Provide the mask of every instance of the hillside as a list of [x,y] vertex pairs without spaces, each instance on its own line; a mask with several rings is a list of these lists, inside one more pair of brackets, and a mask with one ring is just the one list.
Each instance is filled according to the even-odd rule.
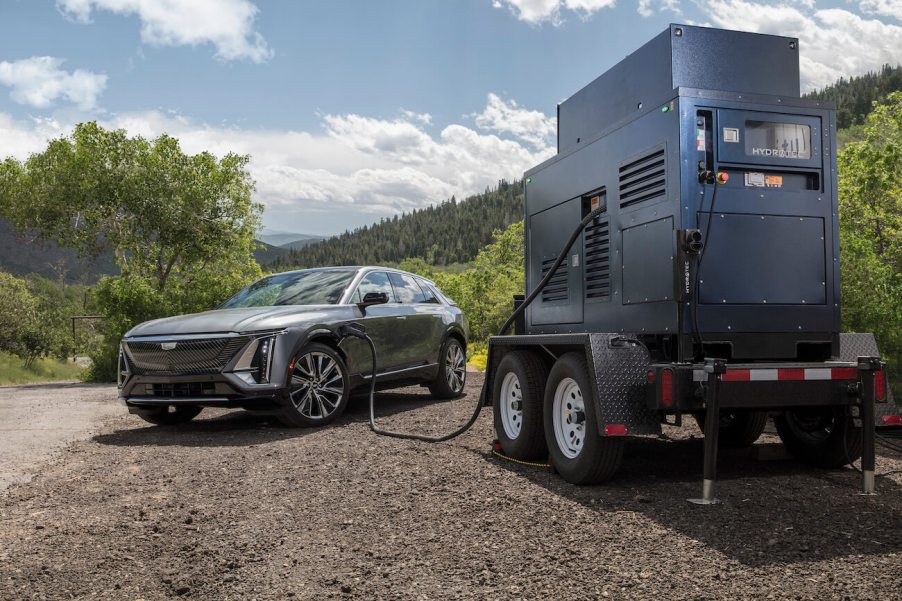
[[844,129],[862,123],[867,114],[871,113],[872,103],[886,97],[890,92],[902,90],[902,66],[896,66],[884,65],[879,72],[870,72],[864,75],[847,79],[842,78],[835,83],[824,88],[804,95],[805,98],[829,99],[836,103],[838,129]]
[[459,202],[454,198],[440,204],[382,221],[297,250],[293,250],[270,266],[274,270],[332,265],[397,263],[406,258],[419,257],[434,265],[470,262],[482,247],[491,242],[492,231],[506,227],[522,218],[523,205],[522,181],[510,183],[502,180],[492,189]]
[[[65,282],[93,284],[103,275],[113,275],[119,272],[111,254],[103,254],[93,262],[89,263],[79,259],[74,251],[59,247],[52,242],[44,244],[18,236],[8,221],[0,219],[0,270],[18,276],[22,276],[34,273],[55,280],[62,278]],[[261,247],[253,254],[258,263],[264,265],[274,262],[288,253],[287,249],[274,246],[258,241]]]

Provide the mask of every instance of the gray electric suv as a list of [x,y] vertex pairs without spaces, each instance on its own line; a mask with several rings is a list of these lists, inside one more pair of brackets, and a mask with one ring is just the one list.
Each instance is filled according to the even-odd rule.
[[451,398],[462,395],[466,376],[465,356],[469,330],[465,314],[430,281],[414,274],[382,267],[339,267],[286,272],[262,278],[237,293],[215,310],[148,321],[126,332],[119,354],[119,393],[130,412],[158,425],[188,422],[208,406],[240,407],[253,412],[275,415],[288,426],[317,426],[329,423],[343,413],[352,392],[369,390],[372,365],[370,348],[364,339],[347,335],[351,328],[363,328],[377,348],[376,387],[381,389],[418,384],[428,386],[434,397]]

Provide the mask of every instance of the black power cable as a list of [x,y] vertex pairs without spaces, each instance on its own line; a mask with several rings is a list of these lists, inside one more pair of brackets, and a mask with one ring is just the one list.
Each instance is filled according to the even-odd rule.
[[[378,428],[375,422],[375,412],[374,403],[376,380],[376,350],[374,342],[366,333],[364,328],[358,324],[349,324],[341,329],[340,333],[341,337],[352,336],[366,340],[370,347],[372,362],[372,368],[370,379],[369,405],[370,409],[370,428],[376,434],[400,439],[415,440],[431,443],[439,443],[455,438],[470,429],[475,423],[478,418],[485,403],[489,378],[485,377],[476,408],[470,418],[463,426],[452,432],[441,436],[429,436],[407,433],[394,432]],[[501,328],[498,335],[503,335],[525,309],[531,304],[552,278],[559,267],[567,257],[571,248],[584,229],[605,210],[605,206],[600,206],[587,214],[573,232],[552,266],[544,277],[523,302],[511,315]]]

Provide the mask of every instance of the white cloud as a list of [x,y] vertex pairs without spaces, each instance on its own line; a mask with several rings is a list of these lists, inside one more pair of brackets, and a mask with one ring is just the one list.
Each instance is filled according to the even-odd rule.
[[800,64],[803,90],[820,88],[835,82],[840,77],[849,77],[877,69],[885,63],[896,64],[902,63],[902,26],[883,22],[878,19],[868,19],[843,9],[822,9],[808,8],[802,3],[796,6],[786,5],[772,5],[743,0],[699,0],[699,4],[714,25],[725,28],[796,37],[800,39]]
[[542,112],[520,108],[515,100],[506,101],[494,94],[489,94],[487,106],[482,112],[471,115],[474,119],[477,126],[486,130],[511,135],[539,149],[547,148],[552,142],[556,132],[556,124],[554,119],[547,116]]
[[659,12],[668,11],[678,16],[682,14],[679,4],[679,0],[639,0],[637,9],[639,14],[645,17],[650,17]]
[[590,18],[595,12],[615,5],[616,0],[493,0],[492,5],[496,8],[502,8],[506,6],[518,19],[534,25],[548,22],[555,26],[560,26],[563,22],[562,11],[567,10],[575,13],[583,20]]
[[10,96],[15,102],[45,109],[59,99],[65,99],[83,109],[90,109],[95,106],[97,98],[106,86],[107,76],[80,69],[70,72],[61,69],[64,59],[46,56],[41,56],[10,62],[4,61],[0,62],[0,84],[11,88]]
[[858,4],[861,11],[866,13],[892,17],[898,20],[902,20],[902,0],[863,0]]
[[[354,114],[322,115],[323,133],[207,126],[180,115],[153,111],[109,115],[99,121],[106,128],[123,128],[133,135],[153,137],[165,132],[180,139],[184,151],[192,153],[208,150],[220,156],[228,152],[251,154],[251,172],[256,181],[256,199],[277,212],[321,212],[352,211],[356,214],[384,215],[425,207],[455,195],[459,198],[480,192],[503,178],[510,180],[521,177],[524,171],[554,154],[553,148],[540,138],[550,120],[540,113],[521,108],[514,102],[489,95],[487,106],[479,115],[488,115],[474,128],[450,123],[435,135],[429,135],[426,115],[402,110],[402,118],[385,120]],[[0,112],[0,158],[12,155],[21,158],[44,149],[48,139],[68,134],[75,123],[58,120],[16,120]],[[540,133],[534,138],[528,134],[529,122],[536,123]]]
[[64,15],[78,22],[89,23],[94,10],[104,10],[123,15],[137,15],[141,22],[141,39],[146,43],[159,46],[198,45],[210,43],[216,47],[216,56],[224,60],[247,59],[260,63],[272,57],[271,50],[261,35],[254,30],[254,21],[259,10],[250,0],[57,0],[57,6]]

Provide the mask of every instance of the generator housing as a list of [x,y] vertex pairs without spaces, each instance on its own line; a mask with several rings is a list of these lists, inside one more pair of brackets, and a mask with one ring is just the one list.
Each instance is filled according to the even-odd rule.
[[525,173],[526,290],[532,290],[548,271],[575,224],[598,205],[606,210],[590,224],[536,301],[527,308],[519,334],[630,333],[639,337],[657,360],[690,361],[708,357],[747,361],[789,360],[822,361],[839,357],[840,300],[834,109],[830,102],[799,98],[799,43],[796,39],[675,24],[558,106],[558,154]]

